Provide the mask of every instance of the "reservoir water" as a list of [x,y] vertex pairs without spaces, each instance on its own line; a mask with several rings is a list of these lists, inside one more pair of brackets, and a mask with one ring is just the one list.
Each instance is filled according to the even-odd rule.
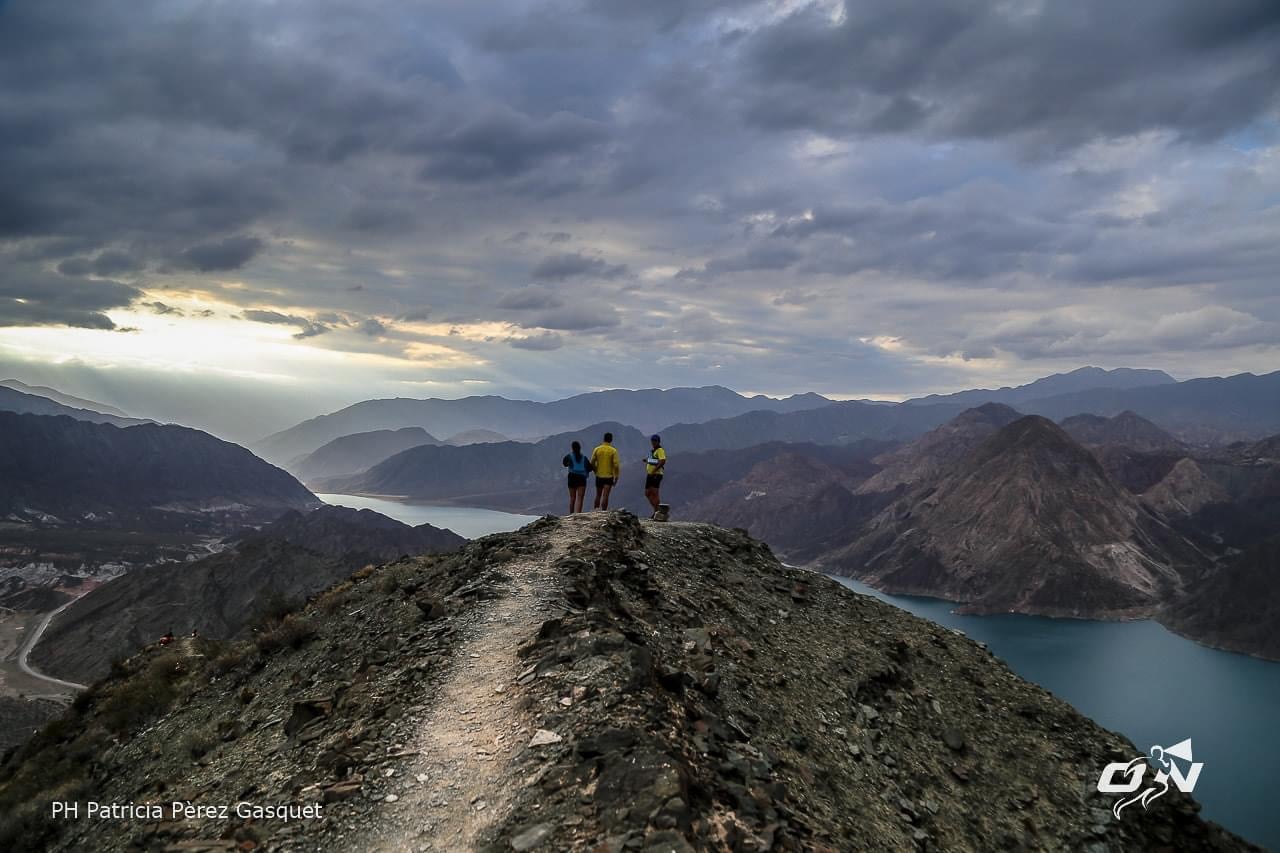
[[321,494],[316,496],[329,504],[360,509],[370,509],[410,525],[428,523],[434,526],[449,529],[458,534],[469,539],[500,532],[509,532],[535,520],[536,516],[523,515],[478,508],[408,503],[384,499],[340,494]]
[[[1019,675],[1048,689],[1102,725],[1126,735],[1143,752],[1154,744],[1167,746],[1191,737],[1196,761],[1205,763],[1193,794],[1204,806],[1204,815],[1255,843],[1280,852],[1280,664],[1207,648],[1171,633],[1155,622],[1104,622],[1011,615],[975,616],[956,615],[950,602],[922,597],[886,595],[845,577],[836,581],[984,643]],[[474,508],[415,504],[345,495],[319,495],[327,503],[375,510],[409,524],[427,523],[452,529],[467,538],[517,529],[535,517]]]
[[1196,761],[1205,764],[1193,794],[1202,803],[1204,816],[1269,849],[1280,850],[1280,664],[1207,648],[1177,635],[1150,621],[1106,622],[1015,615],[971,616],[954,614],[951,602],[921,597],[887,595],[848,578],[835,578],[838,582],[984,643],[1019,675],[1046,688],[1104,726],[1124,734],[1143,752],[1154,744],[1167,746],[1191,737]]

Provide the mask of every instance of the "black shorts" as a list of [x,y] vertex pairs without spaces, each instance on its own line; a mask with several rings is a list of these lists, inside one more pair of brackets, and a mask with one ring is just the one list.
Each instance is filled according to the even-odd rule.
[[569,489],[584,488],[587,484],[587,474],[581,474],[569,473],[567,479],[567,484]]
[[596,483],[597,487],[608,486],[613,486],[615,483],[615,478],[611,477],[602,477],[596,476]]
[[646,474],[645,489],[660,489],[663,478],[663,474]]

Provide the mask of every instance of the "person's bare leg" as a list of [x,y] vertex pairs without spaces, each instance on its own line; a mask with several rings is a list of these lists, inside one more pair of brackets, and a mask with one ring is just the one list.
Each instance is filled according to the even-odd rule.
[[597,481],[593,509],[598,510],[601,508],[601,502],[605,487]]
[[575,489],[570,486],[569,490],[569,505],[568,514],[573,514],[575,511],[574,507],[575,505]]
[[602,490],[600,508],[607,511],[609,503],[609,499],[613,485],[605,485]]
[[582,513],[586,489],[585,485],[576,488],[574,494],[575,504],[574,513]]
[[645,495],[653,511],[656,513],[660,502],[659,494],[659,490],[655,488],[647,488],[645,491]]

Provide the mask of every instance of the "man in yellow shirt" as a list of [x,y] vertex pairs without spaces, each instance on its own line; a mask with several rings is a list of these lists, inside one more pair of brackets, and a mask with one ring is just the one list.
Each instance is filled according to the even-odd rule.
[[645,495],[654,512],[651,518],[657,518],[660,501],[660,490],[667,457],[665,450],[661,445],[660,435],[651,435],[651,452],[645,461],[646,467]]
[[611,491],[620,478],[621,465],[617,449],[612,445],[613,437],[612,432],[606,432],[603,437],[603,442],[592,451],[591,462],[596,476],[596,488],[594,508],[600,510],[607,510]]

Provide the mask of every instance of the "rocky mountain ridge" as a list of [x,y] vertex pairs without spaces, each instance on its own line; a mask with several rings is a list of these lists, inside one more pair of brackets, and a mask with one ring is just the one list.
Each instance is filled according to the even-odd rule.
[[[1139,754],[1135,747],[1014,674],[976,643],[807,572],[782,568],[765,547],[741,534],[703,525],[642,523],[622,513],[541,520],[517,533],[487,537],[452,555],[415,558],[360,572],[262,632],[256,643],[233,646],[187,644],[138,656],[84,695],[68,718],[54,723],[0,766],[0,842],[15,851],[234,846],[267,850],[436,849],[849,850],[853,849],[1256,850],[1200,816],[1195,802],[1177,790],[1118,821],[1094,786],[1103,765]],[[321,816],[287,821],[195,810],[190,819],[51,820],[46,803],[52,798],[129,803],[254,804],[316,808]]]

